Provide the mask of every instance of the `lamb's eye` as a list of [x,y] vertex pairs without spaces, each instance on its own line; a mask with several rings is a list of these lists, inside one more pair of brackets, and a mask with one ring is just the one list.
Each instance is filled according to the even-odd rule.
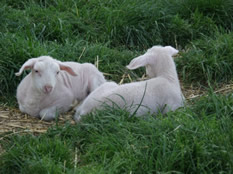
[[59,73],[59,71],[57,71],[57,76]]
[[39,71],[37,70],[35,70],[35,73],[39,73]]

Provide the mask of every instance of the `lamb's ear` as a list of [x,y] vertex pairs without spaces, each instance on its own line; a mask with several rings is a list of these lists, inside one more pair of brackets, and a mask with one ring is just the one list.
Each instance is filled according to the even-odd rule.
[[148,63],[147,56],[146,55],[142,55],[142,56],[137,57],[132,60],[131,60],[130,64],[126,66],[127,68],[131,70],[136,69],[140,67],[146,66]]
[[165,48],[168,54],[172,56],[176,56],[174,55],[178,54],[179,51],[171,46],[166,46]]
[[39,59],[36,58],[32,58],[28,60],[23,64],[18,73],[15,73],[16,76],[20,76],[25,69],[32,69],[34,65],[37,61]]
[[76,72],[69,66],[61,62],[58,63],[60,67],[60,70],[63,70],[67,72],[71,75],[73,76],[77,76]]

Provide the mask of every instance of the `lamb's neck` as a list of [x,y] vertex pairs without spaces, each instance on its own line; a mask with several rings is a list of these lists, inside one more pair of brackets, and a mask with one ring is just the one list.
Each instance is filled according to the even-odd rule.
[[179,83],[179,81],[176,73],[174,76],[173,72],[161,72],[163,73],[158,73],[158,76],[165,78],[172,82],[180,84]]
[[59,83],[63,84],[65,87],[72,91],[73,94],[75,99],[77,99],[79,101],[83,100],[87,95],[88,82],[89,80],[86,76],[85,78],[85,73],[82,66],[80,66],[80,68],[76,70],[77,76],[72,76],[66,72],[60,72],[58,80],[59,80]]
[[61,81],[60,83],[64,84],[66,87],[72,89],[73,83],[72,85],[72,81],[70,75],[66,72],[60,72],[58,79]]
[[173,61],[168,59],[169,60],[161,62],[161,64],[157,64],[157,67],[155,69],[157,77],[159,76],[167,79],[170,81],[179,85],[179,82],[177,73],[176,69],[175,64]]
[[85,74],[87,74],[84,69],[81,69],[80,67],[79,73],[76,80],[80,83],[76,84],[78,83],[74,84],[77,86],[74,88],[74,92],[76,95],[74,96],[78,96],[75,98],[80,101],[81,101],[86,98],[89,93],[90,93],[89,88],[89,83],[90,79],[89,79],[90,77]]

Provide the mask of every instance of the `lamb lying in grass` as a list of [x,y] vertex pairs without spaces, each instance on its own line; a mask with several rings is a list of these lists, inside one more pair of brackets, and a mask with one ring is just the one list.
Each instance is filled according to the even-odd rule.
[[48,56],[40,56],[42,57],[34,58],[30,59],[23,64],[19,72],[15,74],[18,76],[21,75],[24,69],[31,69],[31,73],[30,73],[22,80],[17,89],[17,98],[20,110],[34,117],[39,117],[44,120],[48,121],[54,119],[57,114],[65,112],[69,110],[74,100],[80,101],[84,99],[90,93],[103,83],[105,82],[103,74],[97,70],[97,69],[94,65],[87,63],[81,64],[73,62],[62,62],[52,58]]
[[76,109],[75,120],[78,121],[81,119],[81,116],[87,114],[96,109],[103,109],[106,104],[111,106],[116,105],[121,108],[128,110],[132,114],[139,115],[143,115],[147,113],[159,113],[157,112],[165,113],[169,111],[173,111],[182,106],[183,106],[183,97],[180,86],[178,78],[174,61],[172,57],[178,53],[179,51],[170,46],[163,47],[159,46],[153,46],[143,55],[133,59],[127,67],[129,69],[135,69],[144,66],[146,67],[146,72],[149,78],[152,78],[148,80],[120,85],[113,83],[104,83],[86,98],[82,104]]

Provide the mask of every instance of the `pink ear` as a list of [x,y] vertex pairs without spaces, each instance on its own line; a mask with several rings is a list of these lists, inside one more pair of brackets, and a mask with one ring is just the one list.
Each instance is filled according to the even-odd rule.
[[23,70],[28,69],[32,69],[34,65],[38,59],[36,58],[32,58],[28,60],[23,64],[18,73],[15,73],[16,76],[20,76],[22,74]]
[[77,76],[76,72],[69,66],[63,63],[59,62],[60,69],[65,71],[69,73],[69,74],[73,76]]

